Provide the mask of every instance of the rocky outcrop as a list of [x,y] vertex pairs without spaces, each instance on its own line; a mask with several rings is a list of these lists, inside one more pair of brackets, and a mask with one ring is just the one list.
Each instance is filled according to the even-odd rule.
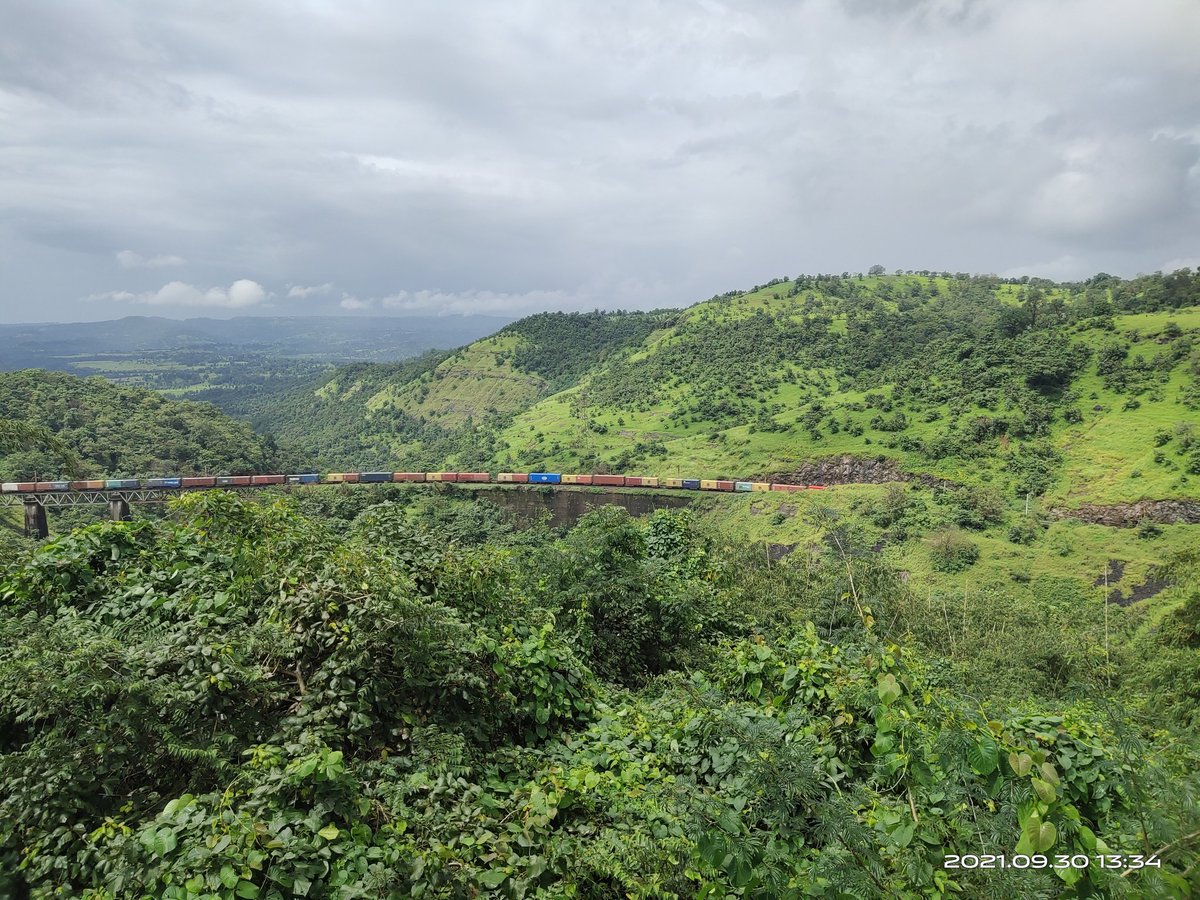
[[1058,519],[1073,518],[1087,523],[1118,527],[1133,527],[1144,521],[1160,524],[1200,524],[1200,500],[1144,500],[1130,503],[1106,504],[1083,504],[1075,508],[1058,507],[1048,510],[1051,516]]
[[511,514],[518,524],[525,526],[548,519],[550,527],[570,527],[584,514],[607,505],[621,506],[634,516],[647,515],[659,509],[687,507],[691,502],[693,496],[675,496],[653,493],[629,493],[617,491],[596,491],[585,489],[556,488],[552,490],[531,486],[516,489],[473,491],[470,496],[480,497],[501,506]]
[[840,484],[873,484],[906,481],[916,481],[931,487],[951,487],[954,483],[926,474],[915,474],[902,471],[895,459],[882,456],[876,457],[863,457],[845,455],[805,461],[792,471],[755,475],[753,479],[789,484],[835,485]]

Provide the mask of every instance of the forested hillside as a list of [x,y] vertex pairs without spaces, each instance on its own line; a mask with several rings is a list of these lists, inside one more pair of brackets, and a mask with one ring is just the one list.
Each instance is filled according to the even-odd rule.
[[[169,400],[149,390],[117,386],[101,378],[83,379],[66,374],[33,370],[0,374],[0,416],[49,429],[80,455],[85,475],[121,477],[150,476],[168,474],[249,473],[276,470],[282,460],[272,443],[209,404]],[[5,480],[43,480],[61,477],[61,461],[53,454],[36,450],[23,450],[0,456],[0,475]]]
[[[567,535],[513,531],[429,486],[343,519],[314,492],[299,498],[324,517],[308,518],[287,502],[258,504],[217,492],[180,497],[166,521],[92,525],[0,569],[0,891],[10,896],[114,898],[689,897],[877,897],[1188,896],[1196,888],[1198,756],[1179,715],[1163,715],[1160,684],[1144,668],[1168,643],[1194,647],[1200,627],[1195,601],[1150,642],[1126,641],[1121,612],[1103,618],[1104,654],[1087,650],[1065,630],[1027,625],[1013,633],[1000,606],[971,625],[1007,645],[1007,672],[945,658],[961,631],[850,533],[827,518],[813,551],[774,564],[751,545],[699,528],[685,513],[661,512],[641,522],[611,508],[590,515]],[[1070,668],[1057,684],[1031,676],[1044,652],[1060,653]],[[1065,622],[1102,621],[1080,604],[1060,609]],[[980,854],[1022,861],[1016,866],[979,868]]]
[[457,352],[398,367],[355,366],[253,411],[255,425],[328,465],[578,470],[637,470],[646,474],[743,476],[786,473],[813,459],[844,456],[893,459],[898,470],[955,482],[995,486],[1010,498],[1040,497],[1063,506],[1196,496],[1200,457],[1200,275],[1185,271],[1126,280],[1104,275],[1073,284],[923,272],[892,275],[797,277],[722,295],[680,312],[534,316]]
[[593,367],[633,346],[673,319],[675,313],[545,313],[518,321],[492,336],[454,352],[434,351],[409,361],[386,365],[354,364],[300,386],[284,397],[272,396],[258,403],[249,398],[232,409],[249,420],[258,431],[274,435],[280,444],[296,449],[309,466],[337,469],[344,467],[438,469],[451,460],[490,460],[498,449],[498,434],[515,415],[562,388],[570,386]]

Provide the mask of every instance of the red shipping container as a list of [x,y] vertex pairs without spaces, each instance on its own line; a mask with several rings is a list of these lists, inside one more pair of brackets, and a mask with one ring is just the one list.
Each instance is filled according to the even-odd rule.
[[393,474],[393,482],[423,482],[427,479],[424,472],[397,472]]
[[251,484],[256,485],[272,485],[283,484],[285,480],[285,475],[253,475]]
[[592,481],[593,485],[613,486],[624,486],[627,478],[623,475],[593,475]]
[[785,484],[780,484],[776,483],[771,485],[771,491],[791,492],[807,490],[807,486],[803,485]]
[[185,477],[181,479],[181,486],[185,488],[196,487],[214,487],[216,484],[216,478],[212,476],[205,476],[201,477]]
[[716,489],[723,491],[735,491],[735,481],[728,481],[718,480],[716,483]]
[[639,487],[643,486],[645,478],[636,476],[626,476],[624,486],[631,487]]
[[477,483],[489,483],[491,480],[490,473],[483,472],[481,473],[458,473],[458,482]]
[[822,490],[826,489],[826,486],[822,485],[807,485],[808,489],[817,490]]

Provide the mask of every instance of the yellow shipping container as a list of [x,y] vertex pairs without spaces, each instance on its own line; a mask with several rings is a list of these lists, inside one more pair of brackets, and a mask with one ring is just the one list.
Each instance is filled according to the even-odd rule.
[[344,473],[328,473],[322,476],[322,483],[344,483]]
[[652,476],[650,477],[642,477],[642,487],[658,487],[660,479],[658,477]]
[[770,492],[770,483],[764,482],[751,482],[751,488],[752,492]]
[[579,484],[581,476],[576,474],[562,474],[561,477],[560,483],[565,484]]
[[514,482],[514,473],[497,473],[497,483],[510,483]]
[[718,490],[717,484],[717,480],[700,480],[700,486],[702,490]]
[[683,488],[683,480],[678,478],[664,478],[662,481],[662,486],[669,488]]

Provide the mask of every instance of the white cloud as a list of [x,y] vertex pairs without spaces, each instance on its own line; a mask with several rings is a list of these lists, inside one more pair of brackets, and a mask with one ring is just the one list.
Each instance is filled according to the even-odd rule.
[[91,295],[84,299],[90,301],[111,301],[153,306],[184,307],[212,307],[232,309],[242,309],[256,306],[268,296],[263,286],[252,280],[240,279],[227,288],[215,287],[204,290],[180,281],[172,281],[155,291],[136,293],[125,291],[108,292]]
[[307,298],[315,296],[326,295],[332,291],[333,287],[333,283],[325,283],[325,284],[309,286],[295,285],[290,286],[286,296],[289,298]]
[[362,310],[368,308],[372,305],[372,301],[368,300],[364,301],[348,294],[344,294],[342,299],[339,304],[340,308],[350,311]]
[[446,314],[519,314],[549,309],[579,308],[579,296],[561,291],[533,291],[520,294],[473,290],[462,292],[450,292],[424,290],[416,292],[401,291],[383,298],[381,304],[384,308],[408,312],[428,312]]
[[158,268],[184,265],[187,260],[175,255],[158,255],[150,257],[146,257],[131,250],[121,250],[114,255],[120,267],[128,269],[135,268]]

